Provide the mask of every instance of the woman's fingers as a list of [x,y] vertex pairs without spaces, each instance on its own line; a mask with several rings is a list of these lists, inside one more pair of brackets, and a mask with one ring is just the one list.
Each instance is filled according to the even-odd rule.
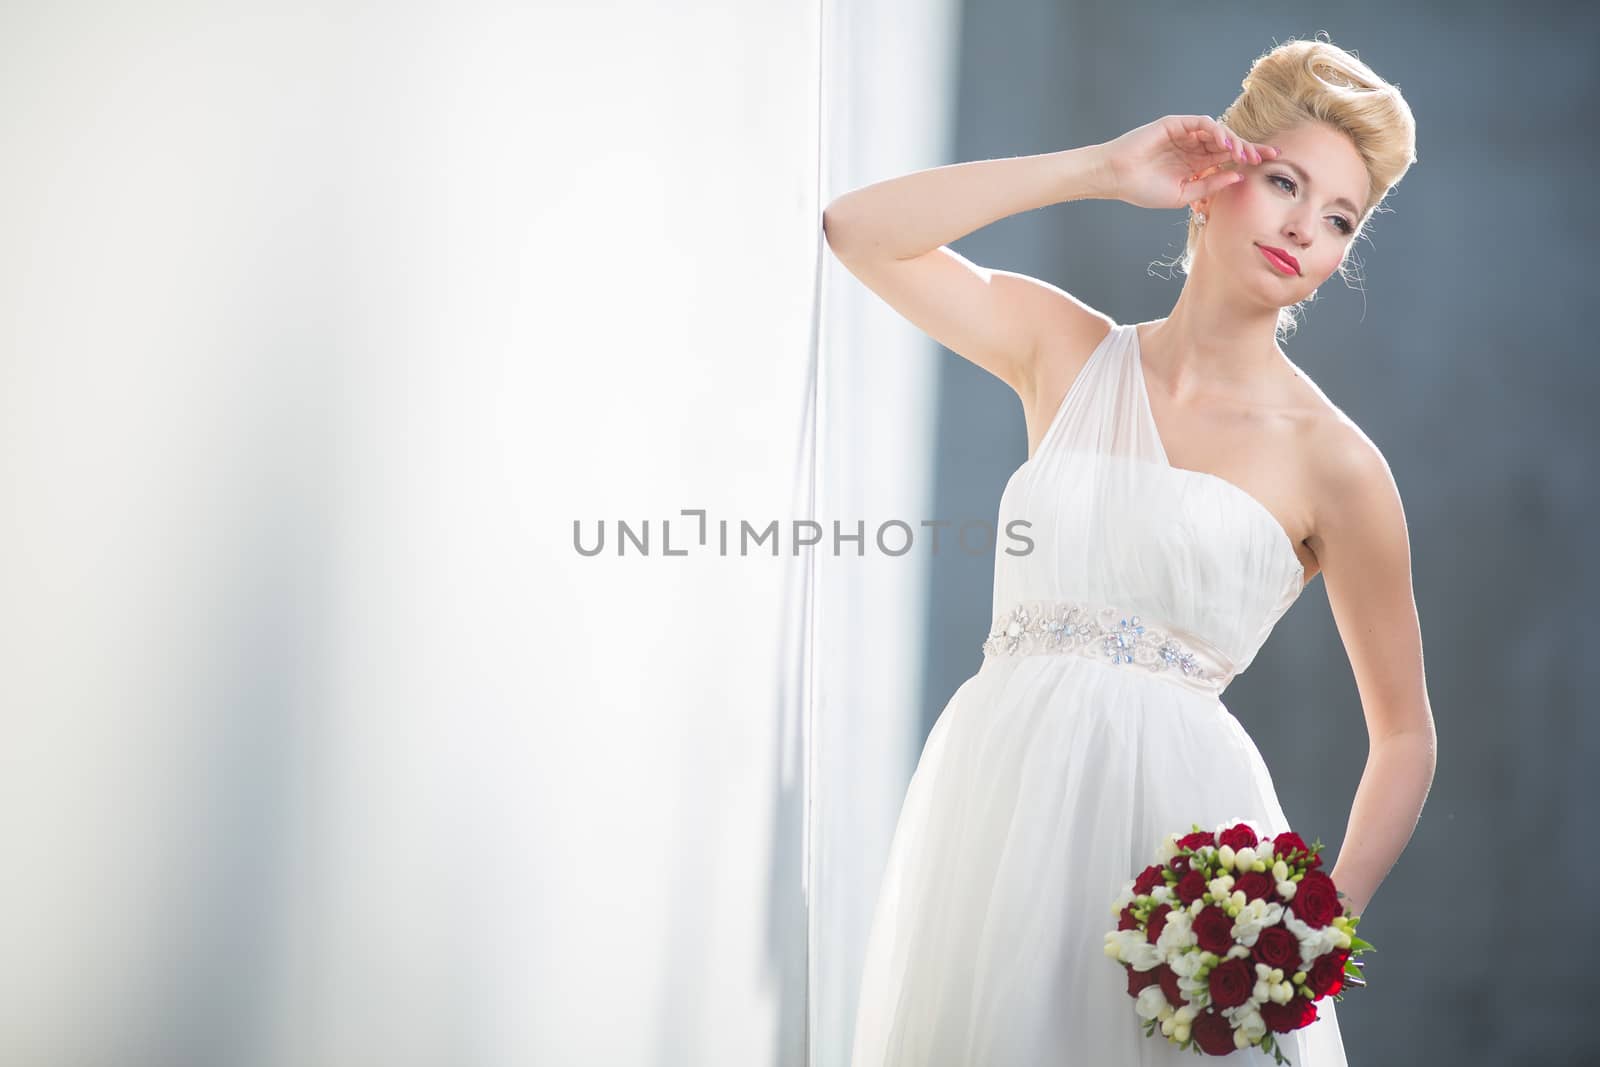
[[1211,197],[1225,188],[1243,179],[1243,175],[1236,171],[1218,171],[1203,178],[1189,181],[1183,185],[1183,197],[1186,204]]
[[1225,154],[1230,158],[1242,164],[1256,165],[1261,163],[1267,158],[1277,158],[1277,150],[1269,146],[1258,145],[1240,138],[1232,129],[1220,122],[1209,118],[1204,131],[1213,145],[1213,153]]

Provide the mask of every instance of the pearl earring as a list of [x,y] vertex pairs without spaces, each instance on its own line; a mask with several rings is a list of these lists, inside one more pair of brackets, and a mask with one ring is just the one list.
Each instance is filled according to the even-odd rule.
[[1207,221],[1207,217],[1203,212],[1195,211],[1194,216],[1195,222],[1197,226],[1204,226]]

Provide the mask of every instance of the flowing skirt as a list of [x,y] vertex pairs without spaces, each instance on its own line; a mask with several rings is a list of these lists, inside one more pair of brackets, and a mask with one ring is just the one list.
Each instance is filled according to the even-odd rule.
[[[1117,925],[1111,904],[1126,882],[1153,862],[1165,834],[1247,817],[1271,835],[1289,829],[1259,749],[1220,700],[1124,666],[1071,655],[993,656],[957,690],[931,730],[904,799],[875,905],[858,1002],[851,1067],[1108,1067],[1194,1063],[1194,1053],[1180,1050],[1159,1033],[1146,1037],[1121,965],[1104,954],[1104,935]],[[1312,1025],[1278,1038],[1280,1049],[1298,1067],[1347,1067],[1332,999],[1324,997]],[[1272,1064],[1271,1054],[1255,1049],[1231,1053],[1230,1064]]]

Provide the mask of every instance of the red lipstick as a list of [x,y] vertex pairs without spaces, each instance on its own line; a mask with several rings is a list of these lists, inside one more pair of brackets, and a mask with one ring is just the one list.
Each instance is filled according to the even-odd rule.
[[1257,245],[1264,257],[1281,272],[1288,275],[1299,275],[1299,262],[1291,255],[1284,250],[1276,247]]

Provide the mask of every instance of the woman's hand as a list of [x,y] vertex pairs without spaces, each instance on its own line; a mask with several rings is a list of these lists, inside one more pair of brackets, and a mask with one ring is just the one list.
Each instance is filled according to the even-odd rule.
[[1109,196],[1142,208],[1177,209],[1209,196],[1244,178],[1236,167],[1255,165],[1279,155],[1276,148],[1243,141],[1231,130],[1209,116],[1170,115],[1130,131],[1101,146],[1105,171],[1110,177]]

